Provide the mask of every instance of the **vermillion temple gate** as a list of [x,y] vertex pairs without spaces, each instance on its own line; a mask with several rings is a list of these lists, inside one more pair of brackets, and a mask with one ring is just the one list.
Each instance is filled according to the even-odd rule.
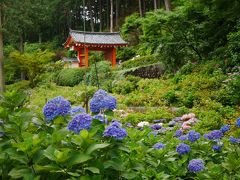
[[69,48],[73,50],[78,52],[77,56],[79,63],[79,67],[84,67],[82,66],[88,67],[89,63],[88,62],[88,55],[89,51],[102,51],[104,52],[104,56],[106,60],[111,61],[113,68],[116,64],[116,47],[122,46],[126,46],[128,44],[119,36],[121,35],[117,32],[87,32],[72,30],[70,30],[68,39],[67,40],[64,45],[65,48]]

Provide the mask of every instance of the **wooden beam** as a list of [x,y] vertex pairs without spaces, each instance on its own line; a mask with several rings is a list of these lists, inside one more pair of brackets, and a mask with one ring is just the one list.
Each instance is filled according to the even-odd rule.
[[87,69],[89,64],[88,61],[88,47],[85,47],[85,65]]
[[115,67],[116,65],[116,48],[113,48],[112,51],[112,67]]

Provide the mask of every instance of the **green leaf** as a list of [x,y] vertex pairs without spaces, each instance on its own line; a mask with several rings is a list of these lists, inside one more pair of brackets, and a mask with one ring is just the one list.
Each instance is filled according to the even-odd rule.
[[99,174],[100,172],[100,170],[98,168],[94,167],[87,167],[83,169],[88,170],[92,172],[92,173]]
[[60,170],[62,168],[59,167],[55,164],[51,164],[43,166],[39,165],[35,165],[34,168],[36,171],[42,171],[55,172]]
[[53,161],[57,160],[56,159],[54,155],[54,152],[57,150],[51,146],[50,146],[45,150],[44,151],[43,155],[49,159]]
[[111,144],[108,143],[104,143],[100,144],[94,144],[90,145],[86,152],[87,154],[91,154],[93,151],[107,147]]
[[122,178],[123,177],[127,179],[133,179],[137,177],[137,174],[133,172],[126,172],[122,174]]
[[107,169],[111,167],[116,170],[119,171],[123,170],[122,169],[122,164],[118,162],[112,161],[114,160],[110,160],[103,163],[105,169]]
[[74,153],[72,153],[70,158],[67,163],[68,166],[72,166],[78,164],[80,164],[89,160],[93,158],[90,156],[91,155],[76,152]]
[[84,129],[80,131],[80,135],[83,139],[87,139],[89,135],[88,131]]
[[24,179],[29,179],[29,180],[33,178],[33,174],[32,174],[30,169],[23,168],[21,169],[17,168],[13,168],[9,173],[8,175],[12,177],[14,179],[23,178],[24,176]]

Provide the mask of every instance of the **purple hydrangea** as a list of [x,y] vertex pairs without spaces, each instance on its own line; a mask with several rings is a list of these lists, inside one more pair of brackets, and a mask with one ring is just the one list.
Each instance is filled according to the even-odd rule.
[[175,133],[175,137],[179,137],[182,136],[183,132],[182,130],[177,130]]
[[222,133],[225,133],[230,130],[230,125],[225,125],[221,127],[220,130]]
[[85,109],[81,106],[75,106],[77,107],[72,107],[70,112],[70,116],[71,114],[72,116],[80,113],[86,113]]
[[104,137],[113,137],[115,139],[120,140],[124,139],[127,135],[126,129],[122,128],[121,127],[121,123],[117,122],[119,121],[115,121],[111,123],[111,125],[106,128],[103,134]]
[[158,130],[162,128],[162,126],[158,124],[154,124],[150,126],[152,130]]
[[197,132],[193,130],[189,132],[188,135],[188,139],[190,142],[194,142],[198,140],[200,137],[200,133]]
[[240,138],[234,138],[232,135],[229,139],[231,143],[236,144],[240,144]]
[[209,140],[219,139],[223,137],[223,135],[222,131],[218,130],[214,130],[210,132],[209,133],[204,135],[204,139],[205,138]]
[[68,130],[74,131],[74,132],[78,134],[80,131],[84,129],[89,130],[91,126],[92,121],[92,117],[88,114],[84,114],[86,113],[82,114],[79,114],[73,117],[73,118],[68,124]]
[[105,109],[110,110],[112,110],[116,108],[116,98],[114,98],[114,97],[107,94],[107,92],[101,89],[99,90],[95,93],[93,97],[90,101],[90,110],[95,113],[99,113],[100,111]]
[[188,139],[188,135],[183,135],[178,138],[178,139],[182,141],[184,141]]
[[179,155],[181,155],[189,153],[191,149],[189,145],[182,143],[181,143],[177,146],[176,151],[177,151]]
[[159,142],[157,143],[154,145],[153,144],[153,148],[157,150],[162,149],[166,146],[162,143],[160,142]]
[[105,124],[109,123],[108,122],[107,117],[106,117],[102,114],[98,114],[94,116],[93,115],[93,119],[96,119],[100,121]]
[[190,161],[188,165],[188,170],[191,172],[195,172],[193,173],[199,172],[203,170],[204,170],[205,166],[204,168],[204,164],[203,160],[199,159],[194,159]]
[[213,145],[212,148],[214,151],[221,151],[221,150],[223,146],[217,145]]
[[236,126],[239,127],[240,127],[240,119],[239,117],[236,121]]
[[48,101],[43,108],[43,113],[45,117],[48,121],[52,120],[56,117],[60,115],[64,116],[68,114],[71,108],[71,105],[69,101],[65,100],[62,96],[58,96]]

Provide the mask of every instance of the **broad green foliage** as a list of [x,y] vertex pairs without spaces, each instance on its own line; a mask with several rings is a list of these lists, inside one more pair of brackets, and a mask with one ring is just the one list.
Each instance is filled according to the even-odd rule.
[[[199,133],[191,132],[198,135],[191,135],[188,131],[182,132],[188,137],[184,142],[178,139],[176,131],[178,127],[176,127],[171,131],[159,132],[154,136],[150,127],[146,127],[139,129],[132,127],[127,129],[128,136],[123,140],[117,140],[102,137],[106,126],[97,120],[93,120],[90,130],[82,129],[78,135],[66,129],[70,116],[58,116],[49,123],[46,122],[42,115],[37,115],[29,109],[24,107],[26,100],[24,93],[8,92],[0,97],[0,105],[1,103],[0,116],[1,120],[0,129],[1,134],[0,141],[0,175],[2,179],[12,179],[16,178],[25,179],[83,179],[123,179],[206,179],[213,179],[214,178],[223,179],[227,178],[236,179],[240,178],[239,153],[239,142],[240,128],[240,118],[232,123],[222,134],[222,130],[216,134],[211,136],[217,138],[217,141],[208,140],[206,135],[209,131]],[[194,159],[198,159],[202,161],[203,165],[201,169],[196,170],[195,166],[190,166],[190,161]],[[189,146],[189,151],[185,154],[179,155],[182,151],[177,148],[181,142]],[[159,119],[164,112],[160,108],[150,114],[159,114]],[[152,118],[146,115],[146,120]],[[156,146],[156,143],[161,144],[161,146]],[[233,136],[229,139],[229,133]],[[195,170],[200,172],[190,172]]]

